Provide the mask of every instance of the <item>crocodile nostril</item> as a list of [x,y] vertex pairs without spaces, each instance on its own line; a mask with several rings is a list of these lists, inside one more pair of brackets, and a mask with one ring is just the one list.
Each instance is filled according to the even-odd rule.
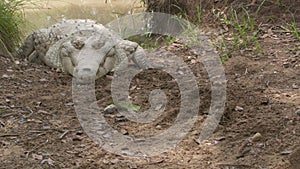
[[86,72],[91,72],[91,69],[89,68],[83,68],[82,70]]

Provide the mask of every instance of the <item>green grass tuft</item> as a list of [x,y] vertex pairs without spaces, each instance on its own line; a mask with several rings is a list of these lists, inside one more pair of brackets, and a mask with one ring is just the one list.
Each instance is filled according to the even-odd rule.
[[8,51],[13,52],[18,45],[21,39],[20,40],[21,33],[19,27],[19,25],[23,23],[23,19],[24,17],[21,9],[25,4],[25,0],[1,0],[0,3],[0,39],[4,44],[8,50]]
[[300,40],[300,32],[298,26],[297,28],[297,24],[294,17],[293,16],[293,20],[290,26],[291,27],[291,31],[292,31],[295,37],[299,42]]
[[247,10],[245,8],[235,9],[232,7],[226,12],[218,10],[213,10],[214,15],[219,21],[225,30],[223,31],[226,33],[222,33],[222,39],[218,44],[214,44],[221,53],[221,59],[223,63],[227,61],[231,56],[231,52],[245,49],[250,48],[256,53],[262,53],[262,47],[259,41],[259,30],[257,26],[255,19],[251,17]]

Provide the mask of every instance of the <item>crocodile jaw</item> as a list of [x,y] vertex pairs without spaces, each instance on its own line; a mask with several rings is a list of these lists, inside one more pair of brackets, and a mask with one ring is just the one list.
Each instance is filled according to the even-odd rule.
[[115,42],[111,38],[110,41],[104,41],[103,37],[99,36],[93,36],[86,40],[84,44],[84,46],[80,51],[77,57],[77,67],[76,65],[74,75],[79,83],[88,83],[94,81],[95,79],[104,75],[113,69],[114,65],[114,57],[108,57],[114,55],[114,50]]

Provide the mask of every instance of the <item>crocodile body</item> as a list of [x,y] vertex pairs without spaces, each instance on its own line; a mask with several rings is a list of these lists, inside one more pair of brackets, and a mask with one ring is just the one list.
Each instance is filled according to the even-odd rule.
[[90,29],[95,30],[99,29],[100,30],[104,28],[105,27],[100,24],[98,24],[94,21],[90,20],[83,20],[77,19],[79,20],[63,20],[60,22],[55,24],[48,28],[40,29],[35,31],[27,37],[22,45],[17,51],[14,55],[19,58],[26,58],[30,61],[34,62],[39,61],[43,61],[44,57],[48,51],[49,47],[61,39],[71,36],[74,33],[81,30],[86,30]]
[[139,66],[144,68],[151,67],[150,62],[145,57],[144,51],[137,43],[125,40],[124,40],[115,33],[106,28],[102,25],[90,20],[64,20],[48,28],[42,29],[35,31],[25,39],[24,43],[15,54],[18,58],[25,58],[32,62],[43,63],[51,67],[61,69],[69,74],[74,75],[75,70],[76,74],[82,78],[95,76],[98,78],[113,70],[122,60],[128,57],[134,61]]

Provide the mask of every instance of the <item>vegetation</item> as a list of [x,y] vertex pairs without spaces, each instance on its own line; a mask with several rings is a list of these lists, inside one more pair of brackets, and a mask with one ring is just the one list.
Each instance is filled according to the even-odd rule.
[[2,48],[6,48],[9,52],[13,52],[20,41],[21,33],[19,27],[21,23],[22,25],[23,19],[22,8],[25,4],[25,0],[1,0],[0,3],[0,39],[2,43]]
[[261,52],[262,48],[258,39],[259,33],[259,29],[255,20],[251,17],[246,9],[242,7],[239,12],[235,9],[232,6],[227,13],[215,10],[213,10],[214,16],[219,20],[219,24],[223,27],[225,33],[222,34],[222,40],[215,44],[215,45],[221,54],[221,59],[223,63],[230,57],[230,53],[236,50],[242,50],[246,48],[252,47],[253,50],[258,53]]
[[[223,63],[230,57],[230,53],[235,50],[240,50],[251,46],[256,50],[254,51],[260,52],[261,48],[258,38],[258,33],[259,33],[256,21],[253,18],[243,6],[242,4],[239,9],[232,7],[226,8],[222,11],[211,6],[211,12],[210,12],[222,28],[225,29],[221,34],[219,39],[222,39],[214,44],[221,53],[221,59]],[[177,0],[173,1],[162,1],[164,0],[157,1],[153,1],[149,0],[147,1],[143,1],[147,6],[148,11],[166,12],[168,13],[175,14],[180,17],[183,17],[191,21],[201,27],[203,23],[202,17],[202,12],[205,11],[204,6],[207,4],[201,0],[197,1],[197,3],[191,6],[196,6],[194,10],[186,10],[188,5],[190,6],[189,2],[183,3],[184,1]],[[230,6],[229,1],[225,1],[226,6]]]
[[297,40],[300,41],[300,32],[298,26],[297,28],[297,24],[294,17],[293,18],[292,23],[290,25],[291,32],[292,32]]
[[[200,27],[205,23],[206,15],[211,15],[222,29],[217,41],[213,43],[220,53],[222,61],[225,62],[230,56],[232,52],[245,49],[250,47],[257,52],[261,52],[261,46],[259,40],[259,30],[258,23],[254,18],[253,14],[259,15],[259,13],[264,5],[267,3],[275,4],[281,7],[285,6],[281,0],[275,0],[269,1],[263,0],[254,11],[252,11],[250,16],[248,6],[243,2],[233,5],[234,1],[230,0],[225,0],[223,4],[227,4],[220,8],[212,6],[206,6],[213,4],[202,0],[189,1],[179,0],[139,0],[146,5],[148,11],[163,12],[177,15],[180,18],[184,18],[189,20]],[[23,8],[26,0],[0,0],[0,49],[12,52],[20,42],[20,37],[22,37],[19,29],[24,17],[21,9]],[[148,49],[157,48],[162,44],[171,44],[175,39],[171,37],[151,34],[152,33],[148,33],[143,36],[132,37],[129,39],[140,43],[143,47]],[[81,17],[94,19],[97,18],[101,18],[102,14],[96,12],[95,14],[89,13],[104,9],[97,6],[94,11],[93,9],[88,7],[82,8],[83,7],[73,5],[70,8],[62,9],[69,18],[81,18]],[[27,17],[32,17],[33,22],[39,22],[31,25],[38,25],[38,23],[45,25],[46,20],[45,18],[51,19],[49,20],[56,22],[55,18],[59,18],[61,13],[58,9],[46,12],[33,17],[34,12],[27,13]],[[295,37],[296,39],[300,41],[300,33],[296,23],[295,18],[293,18],[292,22],[285,27],[287,31],[291,32]],[[26,30],[22,30],[26,34]]]
[[[226,0],[220,5],[201,0],[188,1],[180,0],[141,0],[147,6],[147,11],[162,12],[176,15],[187,19],[201,28],[203,27],[203,23],[212,23],[212,17],[213,19],[213,23],[218,25],[220,30],[220,34],[212,40],[214,45],[220,53],[221,60],[224,62],[230,58],[233,52],[240,51],[250,50],[257,54],[262,53],[262,47],[260,41],[260,37],[262,33],[260,25],[262,24],[261,20],[268,21],[275,23],[280,19],[276,18],[277,14],[270,12],[269,9],[272,9],[285,12],[291,12],[292,17],[286,16],[285,20],[286,24],[282,22],[280,27],[285,29],[285,31],[294,35],[295,39],[300,40],[300,33],[297,20],[294,16],[297,10],[296,0],[292,0],[290,5],[288,4],[284,4],[284,1],[279,0],[265,1],[267,0],[257,1],[252,1],[251,3],[244,1],[239,2],[231,0]],[[208,17],[211,20],[207,20]]]
[[139,35],[128,38],[127,40],[133,41],[138,43],[139,45],[148,50],[150,50],[158,48],[162,45],[169,45],[173,43],[176,39],[173,37],[165,35],[155,35],[151,33],[146,33],[143,35]]

